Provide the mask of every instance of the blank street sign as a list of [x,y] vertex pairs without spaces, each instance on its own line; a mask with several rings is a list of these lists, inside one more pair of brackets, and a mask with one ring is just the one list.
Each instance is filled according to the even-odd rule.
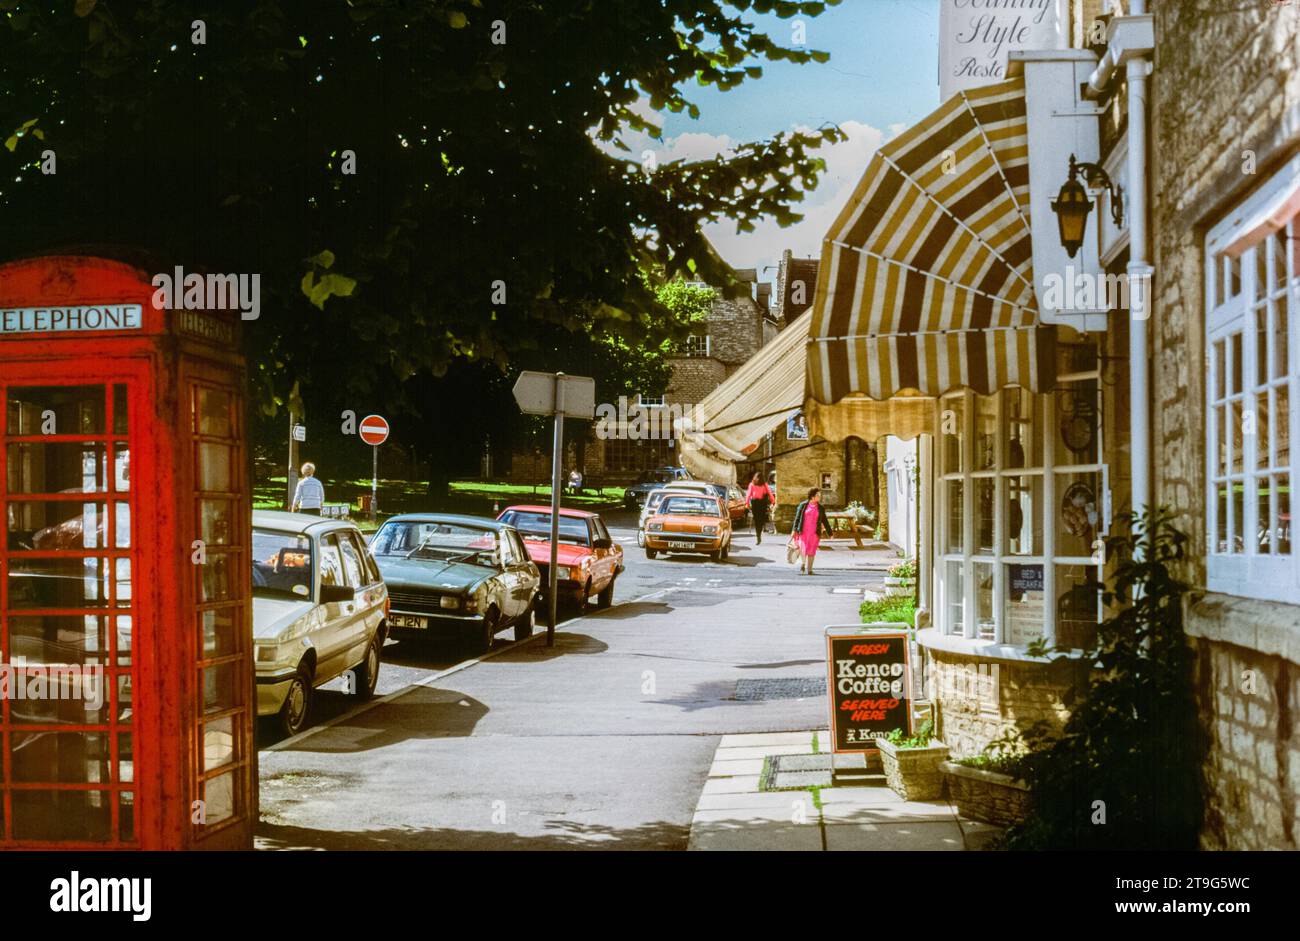
[[595,406],[595,383],[593,378],[531,371],[523,371],[520,375],[512,391],[523,413],[545,415],[553,415],[555,411],[555,388],[557,380],[563,385],[561,400],[565,417],[590,420],[594,418]]

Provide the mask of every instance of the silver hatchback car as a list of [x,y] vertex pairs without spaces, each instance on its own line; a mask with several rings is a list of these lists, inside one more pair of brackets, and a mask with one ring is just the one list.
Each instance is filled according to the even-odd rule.
[[274,717],[282,733],[293,735],[306,726],[314,689],[342,675],[346,692],[364,699],[374,694],[386,632],[387,588],[359,530],[352,522],[309,515],[255,510],[252,522],[252,578],[255,666],[259,717]]

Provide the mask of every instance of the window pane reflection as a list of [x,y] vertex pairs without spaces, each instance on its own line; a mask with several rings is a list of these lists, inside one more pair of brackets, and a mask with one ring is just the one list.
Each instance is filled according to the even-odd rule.
[[83,386],[29,387],[10,387],[7,394],[6,431],[7,435],[37,435],[41,434],[90,435],[104,434],[105,387],[101,385]]
[[105,473],[107,459],[105,446],[93,443],[61,442],[20,442],[7,445],[6,453],[7,467],[6,473],[7,491],[12,494],[90,493],[106,490]]

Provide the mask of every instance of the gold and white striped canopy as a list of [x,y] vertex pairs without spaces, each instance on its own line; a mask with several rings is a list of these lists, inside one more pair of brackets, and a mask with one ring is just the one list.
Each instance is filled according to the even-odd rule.
[[932,396],[964,386],[986,394],[1011,383],[1041,392],[1054,384],[1055,330],[1039,324],[1033,282],[1028,197],[1028,146],[1023,78],[956,94],[926,118],[879,149],[824,240],[808,348],[808,395],[827,405],[853,394],[883,400],[904,389]]

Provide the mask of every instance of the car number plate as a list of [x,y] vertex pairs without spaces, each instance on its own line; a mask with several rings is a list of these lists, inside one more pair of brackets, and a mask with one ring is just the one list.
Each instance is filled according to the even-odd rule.
[[392,626],[397,627],[413,629],[426,629],[428,624],[427,618],[413,615],[394,614],[390,614],[389,618],[392,623]]
[[669,548],[674,549],[692,549],[696,548],[695,543],[684,541],[670,541],[668,544]]

